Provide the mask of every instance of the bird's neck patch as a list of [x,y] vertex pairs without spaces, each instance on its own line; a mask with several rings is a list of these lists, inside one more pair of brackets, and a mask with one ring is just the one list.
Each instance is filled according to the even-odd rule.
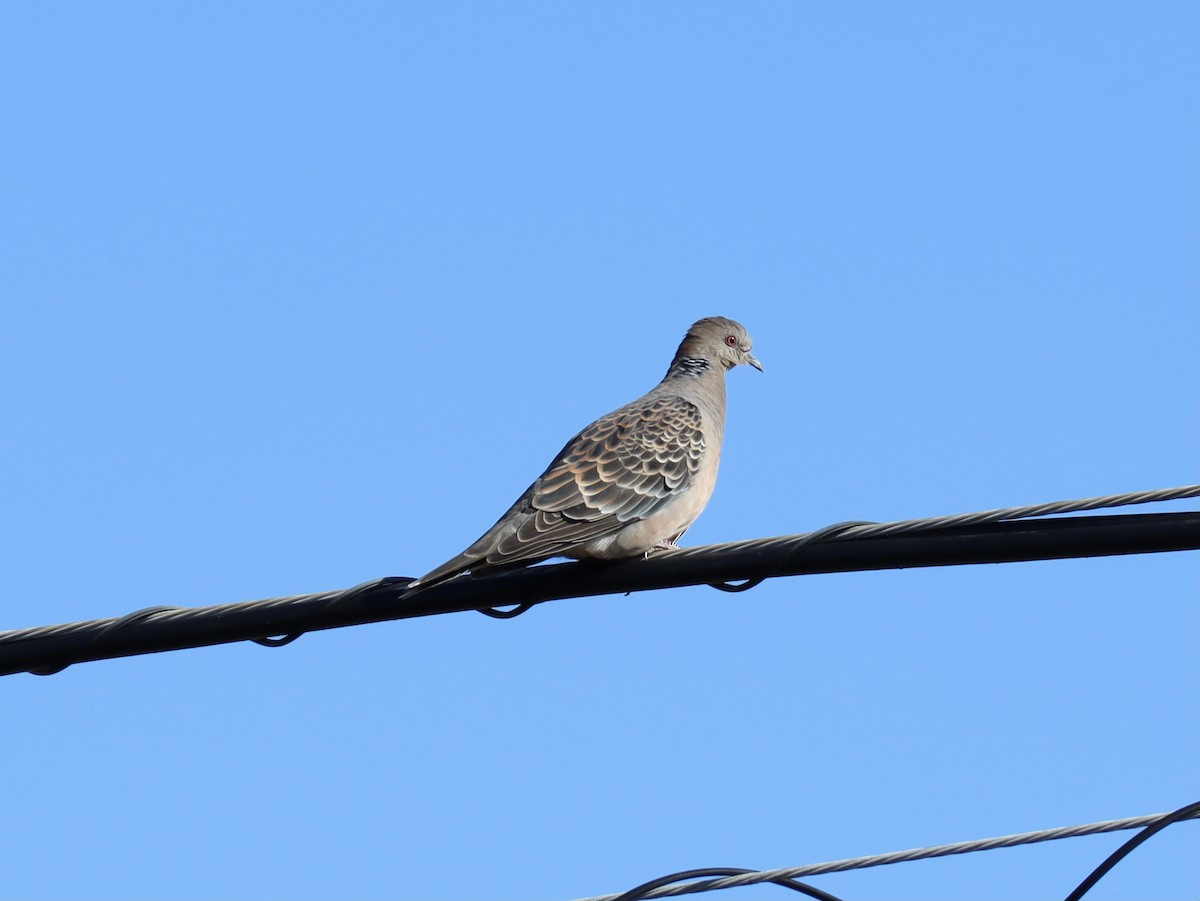
[[684,357],[675,361],[672,367],[672,374],[695,376],[701,375],[711,370],[712,364],[708,359],[696,357]]

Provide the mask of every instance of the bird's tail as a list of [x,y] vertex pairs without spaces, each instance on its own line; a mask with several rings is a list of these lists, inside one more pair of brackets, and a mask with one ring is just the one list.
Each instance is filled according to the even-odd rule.
[[480,558],[463,553],[455,557],[409,584],[406,590],[425,589],[449,581],[478,565]]

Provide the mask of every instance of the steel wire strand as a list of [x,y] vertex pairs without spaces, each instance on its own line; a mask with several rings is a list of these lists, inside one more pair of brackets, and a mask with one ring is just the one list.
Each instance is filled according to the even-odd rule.
[[[1180,487],[1110,495],[923,518],[878,523],[858,522],[853,526],[823,539],[830,541],[838,541],[880,537],[957,527],[1117,507],[1200,497],[1200,483]],[[797,544],[808,545],[815,532],[762,539],[758,542],[746,542],[747,546],[762,547],[790,547]],[[704,550],[706,545],[669,551],[673,557],[686,558]],[[834,528],[843,524],[839,523],[825,528]]]
[[[765,574],[736,585],[727,582],[709,583],[711,587],[728,592],[738,592],[748,590],[777,575],[808,548],[819,542],[873,538],[1006,521],[1124,506],[1191,498],[1200,496],[1200,484],[1019,506],[966,513],[880,523],[861,521],[849,521],[830,525],[811,533],[764,539],[747,546],[787,551]],[[703,551],[703,546],[672,552],[674,557],[683,558]]]
[[[1157,831],[1173,822],[1200,818],[1200,802],[1175,811],[980,839],[778,869],[750,872],[692,884],[658,888],[643,897],[664,897],[771,882],[779,878],[791,879],[1009,847],[1110,832],[1149,827]],[[577,901],[614,901],[622,897],[621,892],[584,898]],[[1076,901],[1083,896],[1077,893],[1067,901]],[[1081,887],[1085,892],[1091,886],[1085,882]],[[1151,832],[1140,839],[1139,843],[1150,836]]]
[[1126,506],[1191,498],[1200,496],[1200,483],[1184,486],[1045,503],[936,517],[892,522],[863,527],[843,537],[877,537],[940,528],[947,528],[1086,511],[1121,506]]

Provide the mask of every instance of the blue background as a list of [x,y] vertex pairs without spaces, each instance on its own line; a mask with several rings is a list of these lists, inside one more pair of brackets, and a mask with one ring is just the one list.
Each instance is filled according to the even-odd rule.
[[[747,324],[767,371],[734,370],[722,478],[688,545],[798,532],[846,519],[898,519],[1197,482],[1198,18],[1194,2],[892,3],[5,4],[0,11],[0,244],[4,629],[110,616],[153,604],[210,604],[345,587],[384,574],[420,574],[461,550],[496,518],[576,429],[655,384],[690,321],[719,313]],[[1194,553],[775,580],[742,596],[698,588],[548,604],[510,623],[464,614],[314,634],[276,652],[245,644],[77,666],[56,677],[0,679],[0,895],[7,898],[560,899],[620,890],[671,870],[702,866],[774,867],[1172,809],[1200,797],[1200,630]],[[848,899],[1060,898],[1126,837],[1110,835],[811,880]],[[1176,899],[1200,892],[1195,824],[1182,824],[1142,847],[1088,897]],[[758,887],[737,897],[784,897],[784,889]]]

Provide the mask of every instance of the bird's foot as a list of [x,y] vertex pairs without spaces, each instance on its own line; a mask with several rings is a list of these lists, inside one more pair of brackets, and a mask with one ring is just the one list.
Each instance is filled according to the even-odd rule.
[[669,539],[664,539],[659,541],[645,552],[645,558],[648,558],[656,552],[670,550],[678,550],[679,546],[677,540]]

